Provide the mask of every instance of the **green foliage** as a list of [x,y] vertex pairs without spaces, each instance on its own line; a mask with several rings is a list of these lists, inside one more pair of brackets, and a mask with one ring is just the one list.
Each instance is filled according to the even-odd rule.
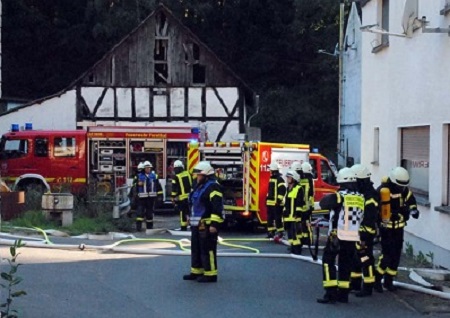
[[18,311],[12,308],[12,303],[14,298],[20,297],[28,294],[22,290],[16,290],[16,286],[23,280],[20,276],[17,276],[17,272],[20,265],[17,261],[18,254],[17,250],[24,245],[20,239],[15,241],[13,245],[10,248],[10,254],[11,258],[8,259],[9,267],[9,271],[2,271],[1,274],[2,283],[0,285],[2,288],[6,290],[6,298],[5,302],[2,302],[0,306],[1,310],[1,317],[10,318],[18,317]]
[[45,216],[42,212],[41,210],[29,210],[19,217],[11,220],[10,223],[12,226],[21,227],[25,227],[30,228],[34,227],[45,228],[50,228],[58,226],[53,222],[46,220]]
[[408,242],[404,243],[406,244],[406,249],[405,251],[407,256],[413,258],[414,256],[414,250],[412,244]]

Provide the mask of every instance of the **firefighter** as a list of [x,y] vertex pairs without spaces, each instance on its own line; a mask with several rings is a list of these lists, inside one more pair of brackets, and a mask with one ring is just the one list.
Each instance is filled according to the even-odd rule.
[[275,236],[282,237],[284,228],[283,229],[282,215],[284,202],[284,198],[286,193],[286,184],[280,172],[280,167],[276,162],[272,162],[269,166],[269,169],[271,173],[268,186],[268,190],[266,199],[267,215],[267,238],[274,238]]
[[308,162],[303,162],[301,165],[302,174],[302,178],[300,182],[304,190],[305,200],[305,206],[302,214],[301,231],[302,235],[301,240],[301,246],[305,245],[309,246],[312,257],[316,258],[311,249],[311,246],[313,242],[313,234],[311,224],[312,213],[314,209],[314,184],[312,172],[312,165]]
[[[302,240],[303,236],[302,221],[302,214],[304,213],[298,213],[296,220],[296,229],[297,237],[300,243],[300,246],[296,249],[300,256],[302,249]],[[302,181],[304,177],[301,165],[301,162],[297,161],[293,161],[289,169],[295,171],[300,176],[300,180],[299,185],[302,189],[302,191],[305,195],[305,187]],[[305,206],[303,206],[302,211],[303,212],[305,211],[306,207],[306,201],[303,202],[305,202]]]
[[[348,301],[351,268],[355,258],[355,242],[359,240],[359,229],[364,211],[364,197],[357,190],[356,178],[354,172],[349,168],[344,168],[339,171],[337,180],[340,186],[339,192],[327,195],[319,202],[322,209],[330,210],[329,219],[330,223],[328,236],[322,259],[323,283],[325,294],[322,298],[317,299],[317,302],[326,304],[338,302],[347,303]],[[338,255],[338,274],[337,276],[335,264]]]
[[197,183],[194,189],[189,196],[189,202],[191,213],[190,217],[191,235],[191,270],[189,274],[183,276],[183,280],[196,280],[203,283],[213,282],[217,282],[217,250],[218,230],[219,224],[223,222],[223,196],[221,188],[215,177],[215,172],[209,162],[205,161],[201,161],[195,166],[193,171],[197,176]]
[[140,162],[137,167],[135,175],[133,177],[132,183],[130,191],[129,196],[131,203],[131,211],[136,211],[138,207],[139,206],[138,201],[139,200],[137,187],[139,175],[142,171],[144,167],[144,163]]
[[187,230],[189,210],[188,197],[192,189],[192,178],[188,171],[185,170],[183,163],[179,160],[174,161],[174,167],[175,175],[172,181],[172,192],[171,190],[172,201],[175,206],[175,210],[180,213],[180,222],[182,232]]
[[364,216],[359,231],[360,241],[356,243],[356,247],[357,257],[355,261],[354,268],[351,273],[351,278],[350,289],[356,291],[355,295],[358,297],[364,297],[372,295],[373,285],[375,281],[374,270],[374,260],[373,251],[374,239],[377,233],[377,223],[379,207],[378,195],[370,178],[371,174],[368,168],[360,164],[354,164],[351,168],[355,174],[357,180],[358,192],[364,195],[365,202],[364,207]]
[[299,255],[301,254],[300,240],[298,236],[298,230],[297,221],[301,215],[302,209],[304,206],[304,195],[302,187],[299,185],[300,177],[298,173],[292,170],[286,172],[287,192],[285,198],[285,203],[283,211],[283,216],[284,226],[287,233],[289,244],[290,242],[290,250],[292,254]]
[[[383,287],[390,291],[394,291],[397,289],[393,284],[394,277],[397,275],[397,270],[399,265],[403,243],[404,229],[410,216],[418,220],[420,214],[417,208],[416,200],[412,192],[408,187],[410,180],[408,171],[402,167],[396,167],[390,171],[389,177],[384,177],[380,185],[377,190],[380,197],[380,205],[381,211],[379,219],[379,224],[382,252],[377,265],[374,289],[378,292],[383,292]],[[384,280],[383,286],[380,284],[384,275]]]
[[142,223],[145,217],[146,225],[146,229],[149,230],[153,228],[153,217],[156,200],[162,200],[163,191],[157,175],[154,171],[152,171],[153,165],[148,161],[144,161],[144,170],[139,174],[138,181],[138,191],[139,203],[137,216],[136,221],[136,225],[137,231],[141,231],[142,227]]

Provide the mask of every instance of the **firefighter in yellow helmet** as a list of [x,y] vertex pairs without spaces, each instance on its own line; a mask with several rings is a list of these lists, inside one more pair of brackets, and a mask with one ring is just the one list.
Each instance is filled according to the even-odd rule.
[[[379,225],[380,231],[382,252],[377,265],[374,289],[378,292],[383,292],[383,287],[390,291],[395,291],[396,287],[393,284],[394,277],[397,275],[397,270],[399,265],[403,243],[404,229],[410,216],[416,219],[419,217],[416,200],[412,192],[408,187],[410,180],[408,171],[402,167],[397,167],[391,170],[388,178],[384,178],[377,190],[380,196],[380,212]],[[381,282],[384,275],[384,282],[382,287]]]
[[[323,281],[323,286],[325,290],[325,295],[316,301],[322,304],[340,302],[347,304],[350,284],[350,274],[355,256],[355,242],[359,241],[359,230],[364,211],[364,196],[357,191],[356,177],[354,172],[349,168],[344,168],[339,171],[337,179],[340,188],[338,192],[325,196],[320,202],[320,208],[330,210],[329,219],[329,230],[327,242],[324,250],[322,259]],[[335,265],[337,255],[338,257],[338,274]]]
[[370,178],[371,174],[368,168],[360,164],[354,164],[351,168],[356,175],[358,190],[365,197],[364,212],[364,216],[359,231],[360,237],[360,241],[356,243],[356,249],[357,255],[354,266],[351,273],[351,289],[356,291],[355,295],[358,297],[364,297],[372,295],[373,286],[375,281],[374,261],[373,250],[374,241],[377,231],[377,223],[379,212],[379,201],[378,194],[374,188],[373,183]]
[[183,280],[195,280],[202,283],[216,282],[218,273],[217,266],[217,245],[219,224],[223,222],[223,196],[221,188],[216,179],[214,169],[208,161],[201,161],[195,166],[193,171],[197,176],[197,181],[194,189],[189,196],[189,202],[191,213],[190,218],[191,232],[191,269],[189,274],[183,276]]
[[287,233],[288,241],[290,244],[290,250],[292,254],[301,255],[301,249],[300,240],[298,234],[298,220],[301,216],[302,210],[304,206],[304,197],[303,188],[299,185],[300,177],[298,173],[292,170],[288,170],[286,174],[287,192],[285,198],[285,203],[283,211],[283,216],[284,226]]
[[286,192],[286,184],[280,172],[280,167],[276,162],[272,162],[269,166],[269,168],[271,175],[269,180],[268,189],[266,200],[267,214],[267,238],[274,238],[276,234],[279,238],[283,236],[283,229],[282,214],[284,203],[284,199]]
[[172,201],[175,206],[175,210],[179,212],[180,216],[180,223],[182,232],[187,230],[189,210],[188,197],[192,189],[192,178],[188,171],[185,170],[183,163],[179,160],[174,161],[174,169],[175,175],[172,181],[172,192],[171,190]]

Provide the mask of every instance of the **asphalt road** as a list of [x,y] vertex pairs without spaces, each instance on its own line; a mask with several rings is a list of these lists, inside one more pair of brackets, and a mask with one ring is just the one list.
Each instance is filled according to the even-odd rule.
[[[255,240],[264,236],[232,232],[222,232],[223,239],[238,238],[243,241],[225,241],[229,243],[260,249],[260,255],[249,257],[241,255],[219,257],[219,282],[210,284],[202,284],[191,281],[183,281],[182,276],[190,271],[190,256],[161,256],[104,252],[94,249],[76,250],[80,243],[96,246],[106,246],[114,241],[97,241],[69,238],[50,238],[53,243],[76,247],[71,250],[47,248],[21,248],[18,260],[22,265],[17,273],[24,279],[17,287],[26,291],[28,295],[15,299],[13,305],[22,318],[33,317],[60,318],[99,317],[197,317],[213,316],[218,317],[325,317],[421,317],[422,313],[405,301],[405,297],[411,297],[406,291],[400,290],[395,293],[374,294],[371,298],[360,299],[350,295],[350,304],[320,305],[315,300],[323,295],[321,269],[319,265],[292,258],[272,257],[275,253],[287,256],[286,246]],[[163,233],[149,236],[140,233],[139,238],[150,238],[154,241],[124,246],[140,252],[149,248],[180,253],[180,249],[166,240],[178,240],[183,237]],[[221,245],[218,253],[244,253],[248,255],[252,251]],[[8,255],[7,247],[1,246],[0,251],[2,258]],[[2,271],[7,270],[7,263],[2,261]],[[443,318],[447,314],[438,314]]]

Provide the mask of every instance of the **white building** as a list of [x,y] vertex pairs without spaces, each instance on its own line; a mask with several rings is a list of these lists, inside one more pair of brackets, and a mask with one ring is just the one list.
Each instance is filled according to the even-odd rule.
[[[411,178],[411,186],[418,201],[421,214],[419,220],[411,219],[406,227],[405,242],[412,244],[415,254],[421,252],[432,256],[435,264],[450,268],[450,237],[447,232],[450,228],[450,171],[449,167],[450,135],[450,91],[447,86],[450,79],[450,39],[449,35],[450,15],[450,0],[361,0],[362,12],[362,40],[361,131],[361,162],[370,168],[376,185],[393,167],[402,165],[409,171]],[[424,23],[424,15],[429,23]]]

